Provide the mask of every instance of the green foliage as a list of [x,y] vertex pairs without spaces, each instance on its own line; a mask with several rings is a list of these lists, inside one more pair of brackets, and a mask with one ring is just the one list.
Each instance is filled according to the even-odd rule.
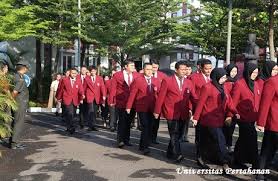
[[0,138],[4,138],[10,136],[11,131],[10,124],[13,118],[11,114],[11,110],[16,110],[17,106],[17,105],[11,94],[9,90],[10,85],[10,81],[8,78],[8,77],[1,75],[0,78]]
[[18,6],[17,1],[13,0],[1,0],[0,3],[0,40],[17,40],[24,37],[31,36],[36,36],[38,31],[42,30],[47,29],[48,23],[43,21],[40,21],[40,19],[36,18],[35,11],[40,7],[31,5]]

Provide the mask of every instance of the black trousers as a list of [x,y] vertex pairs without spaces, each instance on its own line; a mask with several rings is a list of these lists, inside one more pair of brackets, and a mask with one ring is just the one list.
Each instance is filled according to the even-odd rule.
[[198,123],[195,127],[195,139],[196,151],[196,155],[197,159],[200,158],[201,158],[200,149],[200,144],[199,146],[200,140],[200,124]]
[[119,142],[129,143],[130,137],[130,129],[131,123],[134,118],[136,113],[134,109],[131,109],[131,110],[130,114],[127,114],[126,109],[122,108],[117,108],[119,116],[118,128],[117,132],[118,142],[121,143]]
[[168,146],[167,155],[171,155],[172,156],[176,159],[180,154],[181,156],[181,146],[180,144],[183,133],[184,128],[185,124],[185,121],[179,120],[169,120],[167,121],[168,127],[168,129],[170,137],[170,141]]
[[231,158],[226,147],[226,143],[222,128],[223,127],[215,128],[211,127],[203,126],[200,125],[200,143],[199,141],[200,151],[201,157],[212,162],[214,162],[222,165],[230,163],[231,159]]
[[80,126],[84,126],[84,124],[87,120],[88,114],[88,106],[86,102],[83,102],[83,104],[80,104],[79,107],[80,110],[79,115],[80,118],[79,123]]
[[255,128],[254,122],[249,122],[237,121],[237,123],[239,126],[239,136],[235,146],[234,153],[234,157],[236,162],[239,163],[251,163],[253,168],[258,168],[258,149],[257,136],[257,132]]
[[189,120],[185,122],[185,128],[184,126],[183,136],[182,136],[184,139],[187,138],[188,134],[189,124],[190,120]]
[[233,135],[236,123],[236,120],[234,120],[230,123],[232,124],[228,126],[229,125],[225,125],[223,128],[223,132],[226,140],[226,146],[232,146],[233,140]]
[[152,140],[152,141],[156,141],[157,139],[158,132],[159,128],[160,121],[160,117],[157,119],[154,118],[153,120],[152,133],[152,138],[151,136]]
[[88,125],[91,129],[92,128],[96,126],[96,119],[98,107],[95,101],[93,103],[89,103],[87,104],[88,108]]
[[109,108],[107,103],[106,101],[105,106],[101,105],[101,117],[106,121],[108,118]]
[[73,129],[74,129],[74,118],[76,111],[76,106],[73,105],[73,103],[69,104],[71,105],[64,105],[65,111],[65,116],[66,126],[68,130]]
[[278,132],[276,132],[265,130],[264,135],[261,151],[259,161],[259,169],[264,169],[268,168],[268,166],[271,161],[275,155],[276,152],[278,148]]
[[142,128],[140,142],[140,146],[139,144],[140,149],[143,149],[148,148],[151,140],[152,133],[152,129],[154,117],[152,112],[138,112],[138,117],[140,118],[141,128]]
[[109,125],[110,123],[110,128],[116,128],[117,127],[118,117],[118,112],[115,106],[109,106],[110,117],[110,121]]

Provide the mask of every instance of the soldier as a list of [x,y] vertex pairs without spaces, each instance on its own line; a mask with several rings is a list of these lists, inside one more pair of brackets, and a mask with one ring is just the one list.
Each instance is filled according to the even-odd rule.
[[19,143],[20,136],[23,129],[24,121],[29,100],[29,91],[26,83],[23,76],[28,72],[29,68],[29,63],[25,61],[21,60],[16,65],[16,70],[17,72],[14,77],[14,83],[15,85],[13,90],[12,95],[15,99],[18,105],[18,109],[13,113],[14,119],[12,123],[12,135],[10,138],[9,143],[9,147],[12,149],[23,149],[27,146]]

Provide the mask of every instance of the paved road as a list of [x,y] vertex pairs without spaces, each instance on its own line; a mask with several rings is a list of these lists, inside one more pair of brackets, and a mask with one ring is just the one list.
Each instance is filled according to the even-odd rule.
[[[131,141],[135,145],[124,149],[116,148],[116,133],[112,133],[106,129],[102,129],[98,132],[88,132],[85,130],[78,130],[74,136],[69,136],[65,134],[62,120],[50,114],[33,114],[27,116],[23,140],[28,146],[26,150],[9,150],[1,145],[0,148],[4,152],[4,156],[0,161],[0,180],[3,181],[17,180],[22,181],[30,181],[28,180],[41,181],[47,180],[54,181],[93,181],[98,180],[102,181],[109,180],[121,181],[128,180],[208,180],[250,180],[253,176],[245,175],[186,175],[177,173],[177,168],[194,169],[199,169],[194,159],[195,149],[193,142],[194,138],[194,130],[190,127],[189,134],[190,143],[183,143],[182,147],[185,158],[183,162],[177,165],[173,163],[165,158],[165,151],[169,140],[167,128],[165,122],[162,122],[159,133],[159,140],[161,144],[151,147],[151,154],[147,156],[142,155],[138,150],[139,137],[140,131],[133,129],[131,135]],[[277,180],[277,173],[276,172],[269,176],[270,180]],[[218,166],[212,165],[213,169]]]

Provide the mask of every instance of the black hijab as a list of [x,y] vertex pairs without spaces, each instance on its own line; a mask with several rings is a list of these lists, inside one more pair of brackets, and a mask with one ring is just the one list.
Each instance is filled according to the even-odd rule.
[[222,84],[219,84],[219,82],[220,78],[227,74],[226,70],[223,68],[214,68],[211,73],[210,76],[212,83],[219,91],[221,94],[222,101],[224,99],[225,95],[224,88]]
[[238,78],[238,75],[236,75],[233,79],[230,75],[230,74],[233,68],[237,68],[238,71],[238,67],[234,64],[230,64],[226,67],[227,75],[227,80],[230,82],[236,82]]
[[271,77],[272,69],[276,66],[276,62],[272,61],[266,61],[263,66],[260,78],[264,80],[266,80]]
[[249,88],[253,93],[254,91],[254,80],[251,80],[251,75],[255,69],[259,68],[258,67],[256,64],[248,62],[247,64],[246,62],[243,73],[243,77],[245,80]]

